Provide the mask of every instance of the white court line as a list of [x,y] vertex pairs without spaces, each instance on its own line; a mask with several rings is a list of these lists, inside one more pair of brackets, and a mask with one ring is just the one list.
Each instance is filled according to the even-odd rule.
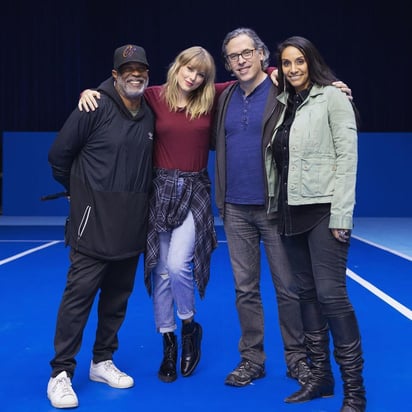
[[[403,315],[410,320],[412,320],[412,310],[397,301],[376,287],[372,284],[361,277],[349,269],[347,269],[346,275],[352,279],[379,298],[392,307]],[[371,245],[378,248],[389,252],[406,259],[412,261],[412,257],[403,254],[391,249],[375,243],[371,242],[359,237],[351,235],[356,239]]]
[[393,254],[403,258],[407,260],[412,261],[412,256],[402,253],[394,249],[392,249],[374,242],[372,242],[366,239],[352,234],[352,237],[358,240],[375,247]]
[[0,266],[30,254],[59,243],[61,243],[64,241],[52,241],[48,243],[35,248],[29,249],[23,252],[10,257],[2,260],[0,260]]
[[50,239],[12,239],[10,240],[6,239],[2,239],[1,238],[0,243],[37,243],[52,242],[52,240]]
[[349,269],[347,269],[346,275],[358,283],[378,297],[399,312],[410,320],[412,320],[412,310],[403,305],[367,281]]
[[[412,311],[373,285],[369,282],[365,280],[355,273],[349,269],[347,269],[347,276],[354,280],[368,290],[381,299],[392,307],[410,320],[412,320]],[[9,262],[20,258],[29,254],[34,253],[40,250],[54,245],[64,241],[53,241],[35,248],[33,248],[28,250],[0,261],[0,266]],[[227,243],[223,242],[219,241],[219,243]]]
[[[349,269],[347,269],[347,276],[355,281],[365,288],[406,317],[410,320],[412,320],[412,310],[397,301],[379,289],[369,282],[365,280],[361,277]],[[411,257],[403,254],[396,251],[355,236],[352,236],[355,238],[366,243],[394,254],[404,258],[408,260],[412,261]],[[225,241],[219,241],[219,243],[228,243]]]
[[[403,305],[383,292],[379,289],[353,272],[347,269],[347,275],[354,280],[370,291],[382,300],[406,317],[410,320],[412,320],[412,310]],[[398,251],[360,237],[352,235],[352,237],[356,239],[379,249],[383,250],[412,262],[412,257]]]

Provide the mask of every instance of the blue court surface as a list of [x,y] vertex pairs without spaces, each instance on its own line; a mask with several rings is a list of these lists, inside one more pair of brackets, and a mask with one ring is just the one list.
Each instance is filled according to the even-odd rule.
[[[84,336],[73,386],[79,398],[79,411],[150,411],[173,412],[177,411],[296,412],[339,412],[342,400],[342,384],[337,366],[333,361],[336,384],[335,396],[297,405],[285,404],[283,399],[299,388],[297,383],[286,377],[273,288],[265,259],[262,254],[262,292],[265,311],[266,333],[265,347],[267,376],[242,389],[224,386],[225,375],[235,367],[239,360],[237,347],[239,331],[231,269],[223,228],[218,223],[219,248],[213,253],[211,278],[205,299],[197,301],[197,321],[203,325],[202,359],[194,374],[187,378],[179,377],[174,383],[166,384],[158,381],[157,372],[162,356],[162,340],[154,327],[152,303],[143,286],[141,259],[134,292],[129,302],[127,317],[119,335],[120,346],[114,357],[115,364],[135,378],[135,387],[128,389],[115,389],[89,380],[88,371],[96,323],[95,309],[90,317]],[[42,412],[55,411],[47,399],[46,390],[50,372],[49,362],[53,355],[53,334],[58,305],[63,291],[68,263],[68,250],[63,243],[63,218],[10,218],[0,216],[0,329],[1,336],[0,411],[5,412]],[[348,265],[348,288],[361,328],[365,361],[365,379],[368,401],[367,412],[412,412],[412,224],[412,218],[358,218],[355,223]]]

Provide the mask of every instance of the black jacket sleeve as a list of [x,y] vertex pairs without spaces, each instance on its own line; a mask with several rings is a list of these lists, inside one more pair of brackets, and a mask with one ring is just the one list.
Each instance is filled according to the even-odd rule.
[[51,167],[53,176],[55,180],[62,184],[68,193],[70,188],[70,176],[72,164],[81,151],[84,146],[87,142],[94,125],[97,117],[94,112],[89,113],[85,112],[81,112],[76,108],[68,118],[53,142],[48,154],[48,160]]

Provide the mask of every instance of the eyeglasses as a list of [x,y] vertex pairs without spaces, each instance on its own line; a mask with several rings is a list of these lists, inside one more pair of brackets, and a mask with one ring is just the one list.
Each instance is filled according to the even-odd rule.
[[253,56],[253,54],[256,49],[246,49],[239,53],[233,53],[225,56],[231,62],[237,62],[239,61],[239,57],[242,56],[243,59],[247,60],[252,58]]

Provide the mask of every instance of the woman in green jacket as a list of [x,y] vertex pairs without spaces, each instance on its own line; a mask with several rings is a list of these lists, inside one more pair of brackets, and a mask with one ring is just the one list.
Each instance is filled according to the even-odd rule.
[[303,37],[292,37],[281,43],[278,49],[279,91],[283,91],[278,97],[278,119],[271,142],[266,151],[266,165],[268,173],[268,182],[272,188],[272,204],[276,203],[280,216],[279,229],[290,259],[292,269],[299,284],[299,293],[306,340],[311,361],[312,377],[300,390],[284,400],[289,403],[304,402],[315,398],[330,396],[334,394],[334,380],[331,369],[329,353],[329,329],[333,338],[335,358],[340,367],[344,388],[344,398],[341,412],[363,412],[367,406],[362,374],[363,364],[360,334],[354,310],[348,296],[346,285],[346,267],[355,201],[357,158],[357,128],[354,108],[342,92],[329,84],[337,79],[312,43]]

